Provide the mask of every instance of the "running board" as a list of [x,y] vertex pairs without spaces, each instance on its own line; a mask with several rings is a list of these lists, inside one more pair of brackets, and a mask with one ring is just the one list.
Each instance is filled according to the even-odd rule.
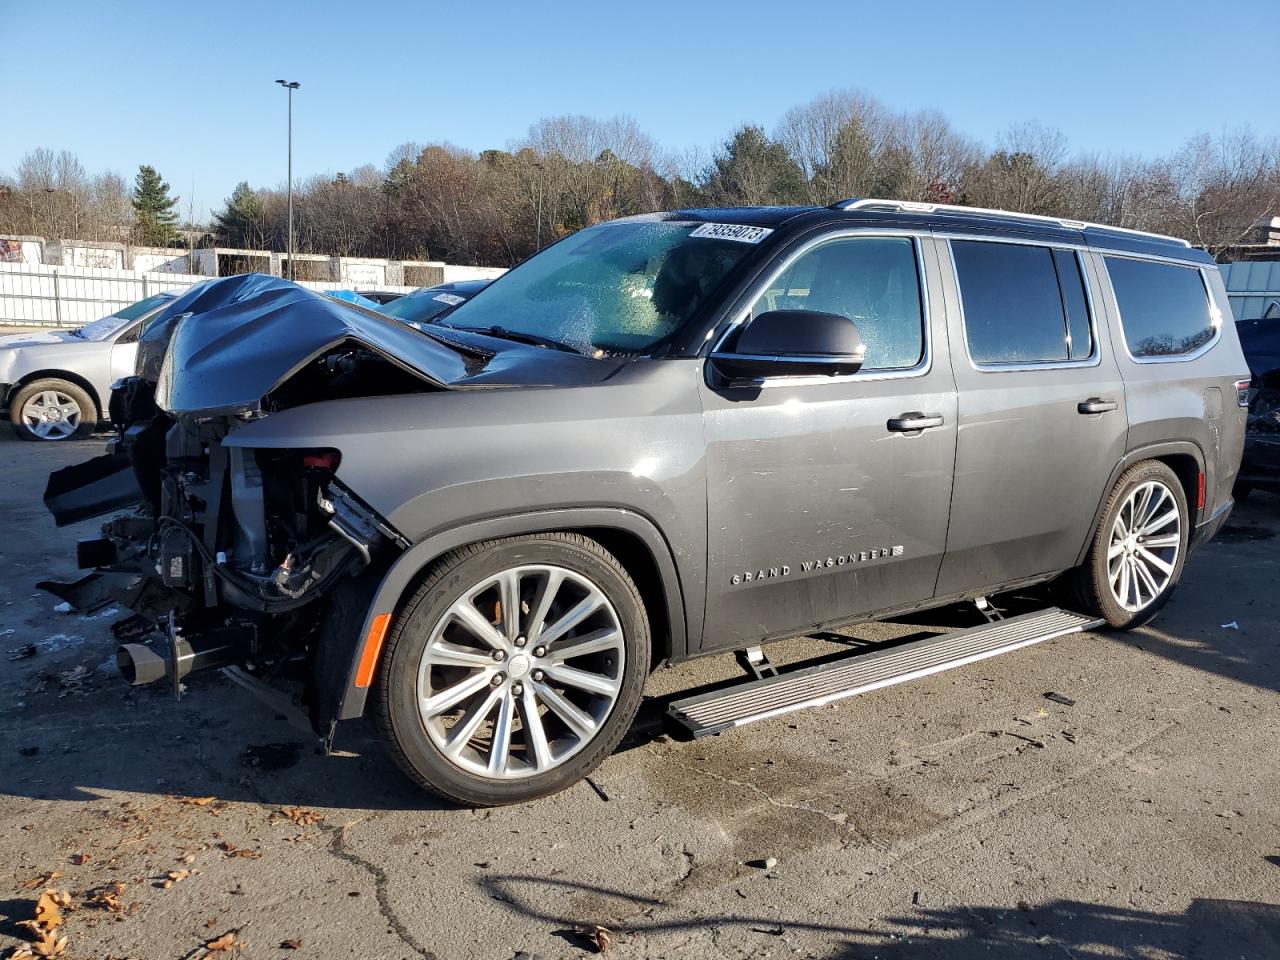
[[737,685],[728,689],[690,697],[669,704],[668,713],[698,737],[719,733],[751,722],[825,704],[968,664],[1047,640],[1097,627],[1105,621],[1055,608],[1050,608],[943,635],[917,640],[886,649],[852,655],[834,661]]

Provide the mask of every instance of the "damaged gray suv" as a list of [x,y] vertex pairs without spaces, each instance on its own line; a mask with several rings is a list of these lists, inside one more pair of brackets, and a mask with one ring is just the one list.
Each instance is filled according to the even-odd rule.
[[[1189,552],[1214,534],[1228,515],[1245,432],[1248,375],[1217,269],[1207,255],[1171,238],[1047,218],[894,201],[851,200],[824,207],[688,210],[602,223],[559,241],[420,330],[260,275],[224,279],[180,297],[142,338],[139,375],[119,383],[111,404],[117,435],[104,457],[53,474],[45,499],[60,524],[119,510],[79,552],[87,579],[45,586],[74,601],[109,594],[159,628],[153,641],[122,646],[119,661],[128,680],[180,683],[199,668],[240,663],[261,674],[300,665],[315,730],[331,745],[339,721],[371,714],[397,763],[422,787],[465,804],[514,803],[565,788],[600,764],[632,723],[654,665],[737,650],[758,679],[672,703],[671,713],[697,735],[884,686],[1096,625],[1125,629],[1147,622],[1171,596]],[[766,641],[973,600],[990,623],[802,669],[775,671],[760,646]],[[1003,618],[994,597],[1044,584],[1063,605]]]

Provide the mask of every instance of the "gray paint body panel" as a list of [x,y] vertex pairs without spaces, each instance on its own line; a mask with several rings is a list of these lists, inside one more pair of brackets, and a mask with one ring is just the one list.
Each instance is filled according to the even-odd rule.
[[[337,477],[413,544],[388,570],[364,621],[393,612],[421,568],[452,548],[478,539],[555,529],[611,527],[633,535],[653,556],[665,591],[674,659],[746,645],[803,630],[1047,578],[1080,562],[1105,495],[1125,466],[1145,456],[1191,453],[1206,472],[1209,499],[1204,516],[1224,516],[1243,441],[1244,417],[1230,388],[1247,370],[1230,324],[1210,350],[1186,363],[1136,364],[1125,351],[1102,255],[1080,246],[1095,326],[1096,360],[1022,370],[977,368],[967,356],[960,298],[946,240],[923,229],[866,224],[866,234],[914,235],[924,260],[930,359],[924,369],[895,377],[801,378],[752,390],[720,388],[702,357],[622,363],[598,378],[562,379],[558,387],[503,383],[497,363],[490,388],[320,402],[279,412],[235,430],[225,442],[242,447],[337,447],[343,454]],[[771,273],[766,267],[717,315],[707,352]],[[943,415],[943,426],[907,436],[886,430],[886,420],[914,410]],[[777,249],[779,259],[819,233],[846,233],[861,226],[844,222],[805,232]],[[1096,415],[1079,414],[1077,404],[1093,396],[1116,402],[1116,410]],[[1203,268],[1215,300],[1228,317],[1225,291],[1214,267]],[[1072,237],[1040,239],[992,233],[990,239],[1072,246]],[[358,715],[366,694],[349,686],[343,717]]]

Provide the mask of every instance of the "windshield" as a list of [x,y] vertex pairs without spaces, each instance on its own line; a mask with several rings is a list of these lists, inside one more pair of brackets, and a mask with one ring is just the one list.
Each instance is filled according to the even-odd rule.
[[139,301],[118,311],[111,315],[92,322],[77,330],[76,335],[85,339],[99,341],[110,339],[130,324],[172,299],[167,294],[157,294]]
[[[633,354],[650,353],[682,330],[724,279],[753,249],[753,243],[716,236],[709,226],[689,222],[627,221],[603,224],[580,231],[524,262],[451,313],[445,325],[465,330],[486,331],[498,328],[503,332],[557,341],[583,353]],[[769,232],[751,228],[759,238]]]
[[464,295],[429,288],[416,291],[381,307],[379,312],[410,323],[425,323],[466,300]]

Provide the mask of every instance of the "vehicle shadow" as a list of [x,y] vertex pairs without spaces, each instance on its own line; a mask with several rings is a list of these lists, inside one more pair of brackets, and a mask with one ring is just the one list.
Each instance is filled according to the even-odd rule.
[[1280,570],[1280,497],[1257,491],[1246,503],[1238,504],[1228,522],[1215,539],[1189,558],[1181,581],[1169,604],[1148,628],[1109,634],[1116,642],[1133,646],[1181,665],[1273,691],[1280,691],[1280,595],[1265,588],[1267,568]]
[[[666,900],[554,878],[511,874],[485,876],[475,882],[484,894],[524,918],[552,927],[556,935],[579,947],[589,948],[588,932],[597,924],[609,927],[615,934],[642,943],[648,937],[685,931],[733,928],[768,940],[808,933],[839,944],[827,956],[839,958],[946,958],[950,960],[1031,955],[1064,955],[1081,960],[1128,955],[1170,955],[1212,960],[1253,956],[1280,956],[1280,905],[1249,901],[1195,899],[1183,913],[1167,913],[1069,900],[1054,900],[1034,906],[1023,903],[1002,908],[965,906],[942,909],[912,907],[908,913],[883,918],[874,928],[791,920],[781,913],[742,911],[669,920],[661,919]],[[577,902],[593,904],[590,917],[549,906]]]

